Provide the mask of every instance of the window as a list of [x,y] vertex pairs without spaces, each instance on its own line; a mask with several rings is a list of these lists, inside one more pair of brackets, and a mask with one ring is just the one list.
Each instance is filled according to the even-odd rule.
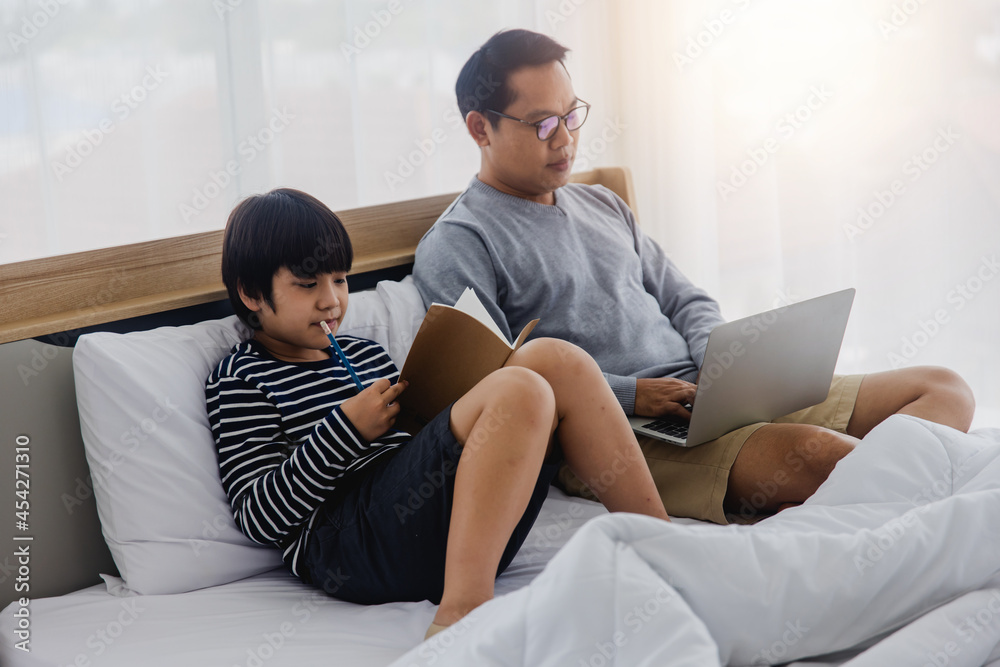
[[[571,47],[586,37],[590,59],[608,48],[578,27],[587,16],[608,10],[602,0],[579,12],[576,4],[521,0],[499,3],[397,0],[109,0],[103,3],[80,0],[0,0],[0,18],[6,45],[0,52],[0,150],[0,264],[222,228],[233,204],[245,195],[281,186],[302,188],[337,210],[462,190],[478,168],[478,152],[467,136],[454,99],[454,78],[469,55],[494,32],[505,27],[526,27],[550,32]],[[604,76],[579,74],[581,83]]]

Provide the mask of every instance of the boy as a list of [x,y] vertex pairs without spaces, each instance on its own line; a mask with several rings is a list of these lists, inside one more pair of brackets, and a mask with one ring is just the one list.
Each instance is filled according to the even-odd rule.
[[[531,341],[414,436],[392,428],[399,409],[396,399],[405,389],[388,354],[375,342],[342,335],[338,342],[365,389],[359,391],[320,326],[323,321],[335,332],[345,316],[349,298],[346,280],[354,256],[341,220],[318,200],[294,189],[280,189],[244,200],[231,212],[224,236],[222,274],[235,312],[255,331],[252,339],[236,346],[207,379],[206,392],[210,423],[217,443],[221,478],[241,530],[254,541],[279,547],[292,574],[343,599],[365,604],[426,599],[441,603],[427,636],[453,623],[493,596],[494,580],[511,562],[537,515],[562,458],[584,479],[597,479],[613,470],[615,482],[601,486],[600,500],[612,511],[627,511],[668,519],[628,423],[595,362],[578,347],[550,339]],[[415,487],[435,479],[436,492],[415,513],[396,514]]]

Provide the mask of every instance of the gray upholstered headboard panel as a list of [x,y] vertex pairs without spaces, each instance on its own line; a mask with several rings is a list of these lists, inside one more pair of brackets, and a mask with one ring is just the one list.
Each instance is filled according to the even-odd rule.
[[[60,594],[99,582],[98,573],[118,573],[102,536],[80,432],[72,372],[72,348],[59,347],[30,339],[0,345],[0,471],[0,515],[2,519],[0,559],[0,609],[19,597],[37,598]],[[27,497],[27,516],[17,505]],[[18,522],[26,518],[27,530],[20,529]]]

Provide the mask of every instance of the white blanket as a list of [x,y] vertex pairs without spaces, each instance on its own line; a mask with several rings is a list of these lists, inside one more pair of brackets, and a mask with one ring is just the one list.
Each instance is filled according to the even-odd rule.
[[976,667],[1000,658],[1000,430],[985,430],[968,435],[911,417],[892,417],[873,431],[853,453],[840,462],[826,483],[805,505],[785,511],[754,526],[677,525],[628,514],[595,518],[579,531],[529,586],[483,605],[460,623],[404,655],[394,666],[524,665],[533,667],[775,665],[856,647],[870,647],[848,663],[853,667],[895,666]]

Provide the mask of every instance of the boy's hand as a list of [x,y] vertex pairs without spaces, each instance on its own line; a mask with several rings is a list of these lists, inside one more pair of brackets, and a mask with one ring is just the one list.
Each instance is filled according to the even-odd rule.
[[383,434],[394,424],[396,417],[400,411],[400,407],[396,399],[409,384],[405,382],[392,385],[388,379],[383,378],[374,382],[358,394],[340,404],[341,410],[365,439],[370,442]]

